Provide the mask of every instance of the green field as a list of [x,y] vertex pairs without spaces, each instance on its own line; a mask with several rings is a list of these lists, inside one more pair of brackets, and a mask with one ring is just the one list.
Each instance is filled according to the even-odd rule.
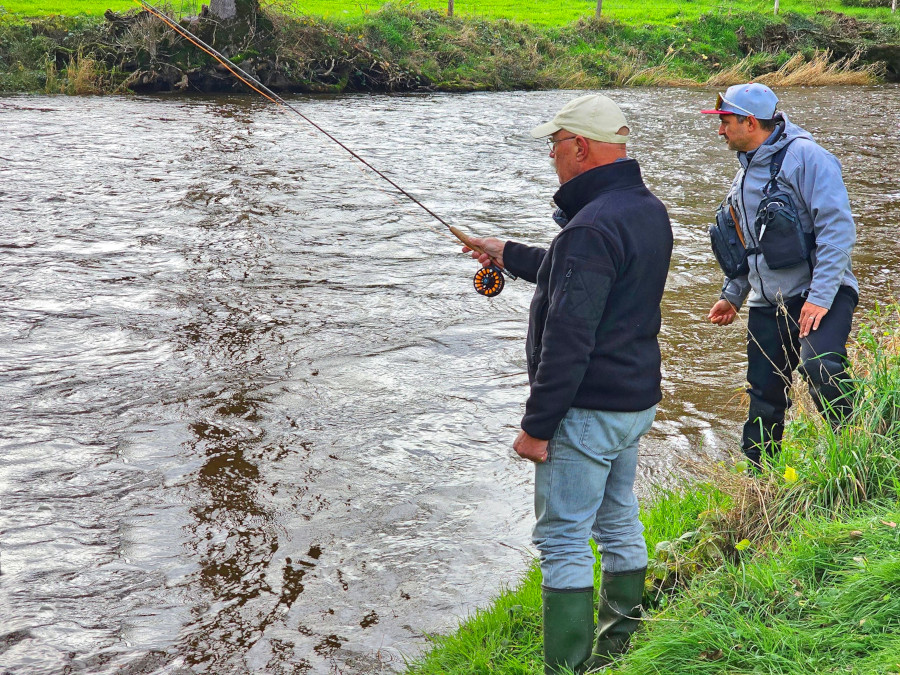
[[[772,14],[773,1],[755,0],[744,2],[733,0],[695,0],[648,2],[644,0],[604,0],[603,16],[629,24],[672,24],[693,19],[712,10],[729,11],[755,11]],[[565,4],[552,0],[455,0],[456,15],[493,19],[509,19],[547,26],[567,24],[581,17],[594,15],[594,0],[574,0]],[[132,0],[4,0],[0,4],[7,12],[22,16],[71,15],[84,14],[101,16],[106,9],[124,11],[137,6]],[[378,2],[335,0],[278,0],[271,2],[263,1],[263,5],[271,5],[285,13],[326,17],[335,19],[355,17],[378,10],[386,3]],[[854,16],[885,20],[891,16],[889,7],[871,9],[849,6],[841,0],[783,0],[780,11],[810,14],[824,10],[838,11]],[[392,4],[405,8],[446,10],[446,0],[421,0],[417,2],[398,2]],[[192,14],[200,3],[189,0],[170,0],[165,4],[176,13]]]

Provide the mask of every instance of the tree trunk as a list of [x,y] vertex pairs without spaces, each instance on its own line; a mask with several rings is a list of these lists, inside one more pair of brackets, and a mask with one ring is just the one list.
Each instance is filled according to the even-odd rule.
[[897,8],[897,0],[893,0],[892,3],[892,7],[891,9],[892,13],[895,13]]
[[453,17],[454,15],[454,0],[448,0],[448,8],[447,13],[449,17]]
[[595,17],[599,18],[601,16],[602,6],[602,1],[604,0],[597,0],[597,3],[595,13]]
[[235,0],[210,0],[209,12],[215,17],[219,19],[226,20],[234,19],[237,15],[237,8]]
[[775,0],[774,5],[774,13],[776,16],[779,12],[779,0]]
[[259,0],[210,0],[209,6],[203,5],[200,15],[202,22],[196,29],[199,37],[213,46],[229,58],[247,48],[253,41],[259,28],[268,23],[260,13]]
[[258,0],[210,0],[209,7],[209,13],[214,17],[221,20],[229,21],[239,19],[249,20],[249,22],[255,22],[256,17],[259,12],[259,5]]

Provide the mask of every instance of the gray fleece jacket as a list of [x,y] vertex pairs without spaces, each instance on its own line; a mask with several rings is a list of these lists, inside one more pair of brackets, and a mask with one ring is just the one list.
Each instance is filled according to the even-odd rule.
[[770,270],[761,253],[751,254],[748,259],[750,271],[747,276],[725,280],[721,296],[739,308],[749,295],[749,306],[769,306],[808,292],[807,301],[829,309],[840,286],[848,285],[858,293],[859,287],[851,268],[851,254],[856,238],[855,224],[851,212],[847,191],[843,182],[840,163],[832,154],[816,144],[808,132],[789,121],[784,113],[777,113],[776,120],[781,126],[755,153],[738,152],[739,169],[726,199],[737,215],[748,248],[759,248],[753,226],[758,206],[763,197],[763,190],[770,177],[771,157],[792,139],[796,139],[787,150],[778,179],[779,185],[791,193],[804,232],[815,234],[815,248],[812,254],[812,273],[806,263],[783,269]]

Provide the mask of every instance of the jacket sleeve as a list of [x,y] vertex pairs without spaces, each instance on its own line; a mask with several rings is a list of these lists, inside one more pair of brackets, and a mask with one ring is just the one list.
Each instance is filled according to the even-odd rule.
[[617,275],[612,249],[596,229],[579,227],[561,232],[552,250],[551,269],[548,288],[549,306],[541,343],[534,348],[540,355],[540,362],[533,381],[521,427],[532,437],[550,440],[574,400],[590,362],[590,356],[595,347],[597,330],[612,286]]
[[720,296],[720,298],[726,300],[739,310],[750,291],[749,276],[745,275],[734,279],[725,278]]
[[791,180],[800,194],[812,219],[816,238],[815,263],[808,301],[821,307],[830,308],[834,298],[851,264],[851,255],[856,239],[856,230],[846,189],[842,177],[840,163],[834,156],[820,147],[812,144],[804,144],[803,148],[797,149],[802,153],[795,176]]
[[504,267],[515,276],[532,283],[536,283],[537,272],[545,257],[546,249],[534,247],[511,241],[507,241],[504,247],[503,256]]

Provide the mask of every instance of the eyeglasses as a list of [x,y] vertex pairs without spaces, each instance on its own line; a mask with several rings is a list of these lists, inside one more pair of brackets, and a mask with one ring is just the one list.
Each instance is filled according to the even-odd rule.
[[[718,111],[722,110],[722,104],[728,104],[731,108],[736,109],[746,116],[754,116],[754,114],[726,99],[725,99],[720,92],[717,96],[716,104],[714,109]],[[723,114],[735,114],[733,110],[722,111]]]
[[548,137],[546,140],[547,147],[551,153],[555,153],[556,146],[557,144],[567,140],[572,140],[578,136],[572,136],[566,138],[554,140],[554,139]]

